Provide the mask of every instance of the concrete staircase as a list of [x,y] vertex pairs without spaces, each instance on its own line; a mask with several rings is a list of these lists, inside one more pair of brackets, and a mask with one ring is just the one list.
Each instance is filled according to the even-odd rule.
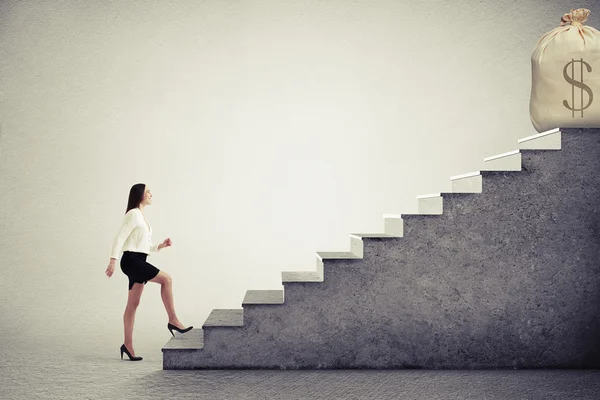
[[485,159],[483,170],[451,178],[452,192],[418,197],[419,214],[385,215],[384,234],[350,234],[350,252],[318,252],[314,271],[291,271],[282,273],[283,290],[247,291],[241,309],[213,310],[201,328],[170,339],[163,349],[163,369],[242,368],[457,368],[474,369],[497,368],[600,368],[600,129],[558,129],[519,140],[518,150]]

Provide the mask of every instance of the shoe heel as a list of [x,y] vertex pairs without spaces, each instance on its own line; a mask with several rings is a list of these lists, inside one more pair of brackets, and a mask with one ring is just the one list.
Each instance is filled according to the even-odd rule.
[[127,349],[124,344],[123,344],[120,349],[121,353],[121,359],[123,359],[123,352],[125,352],[128,356],[130,361],[140,361],[144,358],[143,357],[135,356],[135,357],[131,355]]
[[189,331],[194,327],[192,326],[191,326],[187,328],[181,329],[169,323],[168,324],[167,326],[172,335],[175,336],[173,332],[173,329],[179,332],[180,333],[185,333]]

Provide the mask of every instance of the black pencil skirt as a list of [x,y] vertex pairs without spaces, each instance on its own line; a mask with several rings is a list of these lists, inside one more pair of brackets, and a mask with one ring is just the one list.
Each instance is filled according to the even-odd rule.
[[129,280],[129,290],[131,290],[134,283],[143,283],[144,285],[150,280],[157,276],[160,270],[146,261],[148,254],[138,252],[124,251],[120,263],[121,269],[124,274],[128,276]]

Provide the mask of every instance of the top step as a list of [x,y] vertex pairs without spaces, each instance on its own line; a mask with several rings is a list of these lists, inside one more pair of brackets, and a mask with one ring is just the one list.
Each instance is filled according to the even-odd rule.
[[556,128],[551,130],[530,136],[523,138],[518,140],[519,148],[522,150],[560,150],[561,146],[562,138],[560,129]]

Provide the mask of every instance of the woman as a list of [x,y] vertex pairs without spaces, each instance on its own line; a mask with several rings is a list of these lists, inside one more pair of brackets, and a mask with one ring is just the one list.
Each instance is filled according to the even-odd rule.
[[157,283],[161,285],[161,294],[169,319],[167,326],[173,336],[173,330],[183,333],[187,332],[193,328],[192,326],[185,328],[176,315],[174,308],[171,277],[146,261],[149,252],[159,251],[163,248],[171,246],[173,242],[168,238],[158,245],[151,243],[152,229],[144,216],[143,209],[148,205],[152,204],[152,195],[145,184],[140,183],[133,186],[130,190],[127,209],[121,228],[114,239],[110,255],[110,261],[105,273],[110,278],[114,271],[116,261],[120,254],[124,250],[120,263],[122,272],[129,277],[129,289],[128,302],[123,316],[124,326],[124,342],[120,349],[122,360],[124,351],[131,361],[138,361],[144,358],[135,356],[132,343],[132,335],[136,309],[137,309],[144,286],[148,281]]

